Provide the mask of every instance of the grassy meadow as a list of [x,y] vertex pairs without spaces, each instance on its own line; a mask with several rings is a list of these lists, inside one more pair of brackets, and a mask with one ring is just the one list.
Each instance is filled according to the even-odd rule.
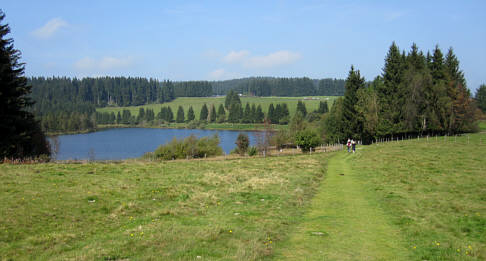
[[298,223],[323,176],[327,155],[316,154],[295,156],[211,161],[186,161],[156,162],[129,161],[120,163],[0,165],[0,233],[0,260],[24,260],[33,258],[40,260],[194,260],[199,256],[205,259],[246,260],[262,259],[271,255],[275,244],[285,238],[290,227]]
[[[208,108],[213,103],[217,111],[219,104],[224,104],[225,97],[180,97],[170,102],[161,104],[152,104],[140,106],[118,107],[106,107],[97,109],[98,112],[112,112],[116,113],[125,109],[129,109],[132,115],[138,115],[139,108],[152,109],[156,114],[160,111],[161,107],[170,106],[173,112],[175,117],[179,106],[183,106],[187,118],[187,112],[190,106],[193,106],[196,118],[199,119],[199,115],[203,104],[207,104]],[[290,115],[292,115],[296,112],[297,102],[300,100],[304,102],[308,111],[313,111],[317,109],[320,101],[327,101],[329,106],[331,106],[333,102],[337,97],[331,96],[310,96],[306,98],[319,98],[319,100],[315,99],[304,99],[304,97],[240,97],[243,106],[246,106],[246,103],[255,104],[256,106],[261,105],[264,113],[266,113],[271,102],[275,105],[278,103],[287,103]]]
[[278,260],[486,260],[486,159],[486,134],[482,133],[455,137],[443,137],[376,144],[369,146],[359,146],[356,153],[339,152],[329,159],[326,176],[311,203],[309,210],[288,239],[278,244],[274,257]]
[[391,223],[398,227],[413,260],[486,260],[486,133],[469,135],[433,138],[383,144],[365,147],[349,161],[351,168],[356,172],[356,176],[370,194],[379,207],[389,214]]

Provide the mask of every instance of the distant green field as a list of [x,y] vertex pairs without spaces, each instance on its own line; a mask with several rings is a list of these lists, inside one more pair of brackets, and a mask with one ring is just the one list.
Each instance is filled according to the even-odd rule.
[[[199,119],[199,115],[203,104],[207,104],[208,107],[213,104],[217,109],[220,104],[224,104],[225,97],[180,97],[171,102],[160,104],[152,104],[140,106],[118,107],[112,107],[98,108],[97,112],[112,112],[116,113],[125,109],[129,109],[132,115],[138,115],[139,108],[152,109],[157,114],[163,106],[170,106],[175,116],[178,106],[183,106],[185,114],[192,105],[197,119]],[[333,101],[338,97],[335,96],[311,96],[307,97],[241,97],[242,104],[246,107],[246,103],[261,105],[264,112],[266,113],[271,102],[275,105],[278,103],[287,103],[290,115],[294,114],[296,109],[297,103],[300,100],[305,103],[307,111],[312,111],[317,109],[320,101],[327,101],[329,106],[332,106]]]

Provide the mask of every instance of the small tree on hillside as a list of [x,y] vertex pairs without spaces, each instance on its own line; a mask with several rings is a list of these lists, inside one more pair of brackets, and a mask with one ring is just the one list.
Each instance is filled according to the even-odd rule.
[[214,104],[212,104],[211,107],[209,117],[209,121],[211,122],[215,122],[217,117],[216,110]]
[[200,120],[203,121],[207,121],[209,112],[207,107],[206,104],[204,104],[201,109],[200,116]]
[[182,106],[179,106],[178,109],[177,113],[176,120],[177,123],[181,123],[184,122],[185,118],[184,114],[184,110]]
[[307,110],[305,105],[302,101],[298,101],[297,106],[297,112],[300,112],[303,116],[304,118],[307,114]]
[[195,118],[195,116],[194,111],[192,106],[190,106],[187,114],[187,119],[188,117],[187,121],[189,122],[194,120]]

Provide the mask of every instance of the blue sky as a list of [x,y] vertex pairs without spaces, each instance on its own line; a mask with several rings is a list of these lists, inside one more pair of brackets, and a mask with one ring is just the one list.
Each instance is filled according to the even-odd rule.
[[22,50],[22,61],[26,63],[26,76],[137,76],[176,80],[216,80],[255,76],[271,76],[325,78],[345,78],[352,63],[368,81],[380,74],[386,53],[393,40],[400,48],[408,51],[414,41],[424,51],[433,49],[436,44],[445,52],[452,46],[459,59],[470,89],[474,90],[486,81],[486,20],[484,16],[486,1],[261,1],[46,1],[33,1],[3,0],[0,8],[5,12],[6,18],[3,22],[10,25],[16,48]]

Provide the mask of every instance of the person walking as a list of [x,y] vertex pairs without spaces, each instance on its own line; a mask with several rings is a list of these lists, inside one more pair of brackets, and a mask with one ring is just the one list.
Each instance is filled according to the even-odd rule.
[[351,139],[348,138],[347,143],[347,150],[349,154],[351,147]]
[[356,141],[354,140],[351,141],[352,148],[352,152],[355,153],[356,145]]

